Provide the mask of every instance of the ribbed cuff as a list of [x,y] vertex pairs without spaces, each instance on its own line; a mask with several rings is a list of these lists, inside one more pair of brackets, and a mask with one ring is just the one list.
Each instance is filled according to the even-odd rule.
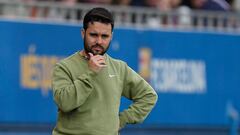
[[119,117],[120,123],[120,129],[124,128],[128,122],[128,119],[125,113],[123,112],[121,112]]

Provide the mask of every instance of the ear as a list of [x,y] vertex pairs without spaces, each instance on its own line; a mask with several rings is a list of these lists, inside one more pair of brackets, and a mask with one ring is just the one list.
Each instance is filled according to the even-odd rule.
[[81,29],[81,34],[83,40],[85,36],[85,30],[83,29]]

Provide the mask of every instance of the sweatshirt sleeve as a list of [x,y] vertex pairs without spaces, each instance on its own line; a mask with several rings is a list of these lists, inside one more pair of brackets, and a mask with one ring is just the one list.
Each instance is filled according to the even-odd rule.
[[122,95],[125,97],[133,101],[129,108],[120,113],[120,129],[124,127],[127,124],[134,124],[143,122],[144,120],[150,112],[156,103],[158,97],[156,93],[153,89],[143,78],[139,76],[136,72],[126,65],[125,64],[124,87],[125,85]]
[[92,91],[93,90],[93,86],[91,84],[91,78],[96,74],[92,71],[90,71],[90,70],[78,77],[77,79],[73,80],[69,71],[67,67],[61,64],[56,64],[56,66],[54,67],[52,79],[52,85],[54,100],[60,110],[64,112],[68,112],[82,105],[86,100]]

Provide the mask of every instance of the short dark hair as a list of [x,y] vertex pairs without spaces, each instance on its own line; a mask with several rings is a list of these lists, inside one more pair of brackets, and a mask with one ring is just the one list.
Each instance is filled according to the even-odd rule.
[[112,27],[112,31],[113,31],[114,25],[114,21],[112,13],[111,13],[106,9],[101,7],[98,7],[94,8],[89,11],[88,11],[84,17],[83,24],[83,28],[86,30],[88,27],[88,23],[91,22],[97,22],[106,23],[106,24],[110,23]]

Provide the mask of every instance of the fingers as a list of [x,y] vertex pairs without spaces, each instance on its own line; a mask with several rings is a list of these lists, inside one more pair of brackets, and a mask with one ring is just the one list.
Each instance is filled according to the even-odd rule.
[[98,65],[100,67],[106,67],[107,66],[105,60],[99,60],[101,61],[97,61],[99,62]]
[[103,62],[103,60],[105,64],[105,60],[104,56],[98,55],[94,55],[91,53],[89,53],[89,57],[91,58],[88,58],[98,63],[99,62]]
[[89,67],[89,68],[93,70],[98,72],[99,71],[103,68],[107,66],[106,63],[104,56],[98,55],[93,55],[92,53],[88,53],[90,58],[89,59],[89,63],[88,61]]
[[106,65],[105,59],[100,57],[101,58],[94,58],[92,59],[93,63],[100,67],[105,67]]

